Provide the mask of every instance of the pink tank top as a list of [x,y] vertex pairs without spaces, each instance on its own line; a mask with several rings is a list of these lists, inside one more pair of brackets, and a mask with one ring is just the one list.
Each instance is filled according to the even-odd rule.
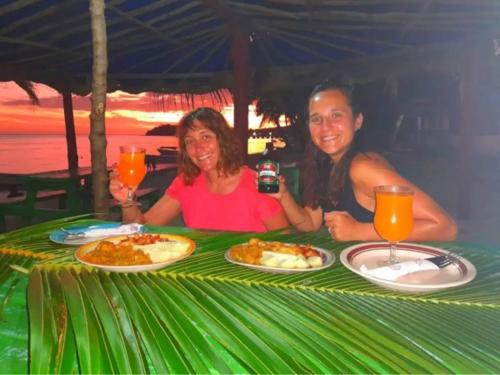
[[183,218],[187,227],[199,229],[248,232],[266,232],[263,220],[270,219],[281,212],[282,208],[278,201],[266,195],[258,193],[256,186],[256,172],[244,166],[240,182],[234,191],[228,194],[218,194],[208,191],[206,178],[203,173],[198,176],[190,187],[184,184],[182,175],[177,176],[166,191],[169,196],[179,202],[182,208]]

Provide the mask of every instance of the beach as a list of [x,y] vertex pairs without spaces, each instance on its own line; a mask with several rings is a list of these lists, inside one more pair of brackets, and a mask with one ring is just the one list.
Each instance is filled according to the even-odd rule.
[[[64,135],[0,135],[0,173],[32,173],[56,170],[67,169],[67,156],[66,139]],[[107,160],[109,166],[118,161],[119,157],[119,145],[134,145],[145,147],[148,154],[160,154],[157,150],[159,146],[177,146],[177,137],[169,136],[113,135],[107,135]],[[79,167],[91,166],[90,149],[90,142],[87,135],[77,135],[77,143]]]

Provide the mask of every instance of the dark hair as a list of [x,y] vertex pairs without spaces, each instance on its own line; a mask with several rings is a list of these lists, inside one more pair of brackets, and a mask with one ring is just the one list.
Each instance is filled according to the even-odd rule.
[[179,147],[178,163],[179,173],[182,173],[185,184],[191,185],[196,177],[200,174],[200,170],[190,158],[187,154],[185,142],[187,131],[195,127],[194,121],[197,120],[204,126],[211,131],[215,133],[220,149],[220,157],[218,161],[217,168],[220,174],[227,176],[237,173],[243,164],[243,158],[239,141],[234,134],[233,131],[221,113],[211,108],[203,107],[192,111],[184,116],[179,123],[178,129]]
[[[304,205],[316,208],[325,202],[330,202],[336,205],[339,201],[348,172],[350,163],[359,150],[355,137],[350,147],[336,165],[332,165],[332,161],[330,157],[316,146],[310,138],[306,147],[302,173],[303,195]],[[352,80],[345,76],[328,77],[313,89],[309,97],[306,114],[307,121],[309,121],[309,115],[308,110],[311,99],[317,94],[324,91],[337,90],[341,92],[346,98],[351,108],[354,119],[361,114],[359,100],[356,94]],[[326,173],[329,173],[328,190],[324,181],[320,181]]]

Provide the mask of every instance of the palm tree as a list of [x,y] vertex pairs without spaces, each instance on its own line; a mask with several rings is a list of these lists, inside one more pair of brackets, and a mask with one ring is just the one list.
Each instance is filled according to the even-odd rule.
[[308,134],[304,125],[305,121],[305,104],[307,101],[307,96],[309,92],[309,88],[300,88],[285,91],[278,91],[261,93],[257,99],[256,106],[256,114],[263,117],[261,125],[266,122],[271,122],[280,127],[279,118],[284,115],[287,123],[291,126],[285,131],[281,132],[287,143],[297,150],[303,150]]
[[26,92],[31,101],[33,105],[40,105],[39,100],[37,96],[35,91],[33,82],[29,81],[21,81],[17,80],[15,81],[14,81],[18,86]]

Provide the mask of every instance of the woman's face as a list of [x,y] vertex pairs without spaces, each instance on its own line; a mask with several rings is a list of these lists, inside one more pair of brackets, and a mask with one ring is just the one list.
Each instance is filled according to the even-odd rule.
[[361,128],[363,120],[362,114],[353,117],[352,109],[346,96],[339,90],[326,90],[316,94],[310,99],[309,106],[309,127],[311,138],[314,144],[324,152],[329,155],[334,162],[339,161],[342,156],[349,148],[353,140],[356,131]]
[[216,134],[207,128],[199,120],[194,120],[192,128],[187,131],[184,141],[187,155],[195,165],[199,167],[202,172],[207,172],[212,170],[216,170],[220,155],[220,149]]

